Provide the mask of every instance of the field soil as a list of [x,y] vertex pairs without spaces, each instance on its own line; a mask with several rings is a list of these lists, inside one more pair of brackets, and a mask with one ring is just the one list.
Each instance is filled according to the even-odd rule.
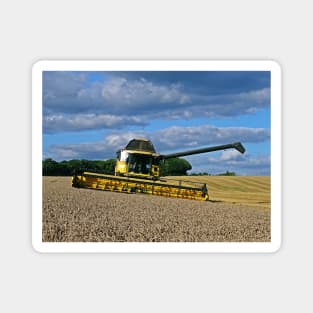
[[44,242],[267,242],[271,240],[270,219],[270,179],[263,177],[188,177],[188,179],[197,181],[206,179],[211,200],[207,202],[170,198],[140,194],[126,194],[86,189],[79,189],[71,187],[71,177],[43,177],[43,223],[42,234]]

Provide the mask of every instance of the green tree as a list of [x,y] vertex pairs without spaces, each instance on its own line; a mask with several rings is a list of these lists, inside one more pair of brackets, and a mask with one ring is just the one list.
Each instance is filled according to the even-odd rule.
[[114,159],[110,159],[105,161],[104,162],[103,172],[107,174],[112,174],[112,176],[115,172],[115,168],[116,160]]
[[190,163],[186,160],[182,158],[172,158],[164,161],[164,162],[161,166],[161,176],[178,176],[187,175],[187,171],[192,169],[192,167]]
[[85,170],[109,174],[114,174],[115,168],[115,159],[103,160],[88,160],[84,159],[80,160],[76,159],[65,161],[58,162],[50,158],[49,158],[42,161],[43,168],[42,172],[43,176],[69,176],[73,175],[76,171],[87,171]]
[[227,170],[225,173],[222,173],[216,175],[218,176],[236,176],[236,173],[235,172],[231,172]]
[[42,165],[42,169],[44,177],[45,176],[50,176],[57,175],[58,171],[58,162],[57,162],[50,158],[46,158],[48,159],[43,160]]

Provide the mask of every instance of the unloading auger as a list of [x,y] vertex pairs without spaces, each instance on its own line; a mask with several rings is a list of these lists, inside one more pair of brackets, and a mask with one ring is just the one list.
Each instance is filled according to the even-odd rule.
[[167,159],[210,152],[229,149],[235,149],[241,153],[245,153],[245,149],[240,142],[229,144],[203,148],[163,155],[156,152],[154,147],[151,141],[146,139],[132,139],[124,149],[117,151],[115,171],[115,175],[111,175],[85,171],[75,174],[72,179],[72,187],[86,188],[127,193],[141,193],[149,195],[156,195],[170,197],[207,201],[209,197],[206,184],[187,180],[164,179],[160,177],[160,170],[162,162]]

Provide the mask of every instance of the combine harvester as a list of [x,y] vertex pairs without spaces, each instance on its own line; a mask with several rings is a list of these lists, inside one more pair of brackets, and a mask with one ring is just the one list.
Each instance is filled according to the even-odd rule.
[[128,193],[141,193],[145,194],[187,199],[207,201],[209,197],[206,184],[195,182],[181,180],[167,179],[160,178],[160,171],[161,163],[167,159],[227,149],[234,148],[243,154],[246,150],[240,142],[229,144],[198,149],[175,153],[164,155],[156,152],[154,147],[150,140],[144,139],[132,139],[124,149],[117,151],[117,157],[115,169],[115,175],[111,175],[85,171],[74,175],[72,179],[72,186],[79,188],[88,188],[109,191]]

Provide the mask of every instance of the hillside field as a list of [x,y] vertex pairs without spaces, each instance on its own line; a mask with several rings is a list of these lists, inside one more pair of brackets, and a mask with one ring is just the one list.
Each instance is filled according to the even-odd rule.
[[210,198],[210,201],[219,201],[253,207],[270,209],[271,205],[271,183],[270,176],[189,176],[187,177],[171,177],[177,179],[187,179],[192,181],[206,183],[207,185]]

